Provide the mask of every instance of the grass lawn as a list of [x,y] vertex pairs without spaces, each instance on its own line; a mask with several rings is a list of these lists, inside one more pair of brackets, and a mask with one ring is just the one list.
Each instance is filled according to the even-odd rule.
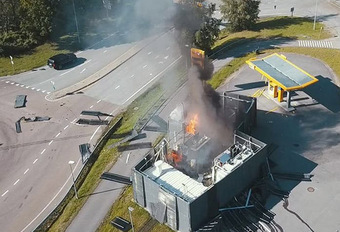
[[29,53],[18,56],[13,56],[14,65],[12,66],[11,62],[9,57],[0,57],[0,77],[2,76],[11,75],[19,73],[37,68],[47,64],[48,58],[56,54],[68,52],[68,50],[59,50],[57,45],[53,43],[46,43],[40,46],[39,46],[34,49]]
[[231,33],[226,30],[222,30],[219,37],[219,40],[215,42],[212,48],[213,50],[217,50],[222,47],[232,42],[237,41],[241,39],[253,39],[276,38],[285,38],[305,40],[316,40],[330,38],[332,35],[325,27],[322,23],[316,23],[316,30],[313,30],[313,20],[307,18],[291,17],[272,17],[261,19],[256,25],[255,30],[251,31],[244,31],[235,33]]

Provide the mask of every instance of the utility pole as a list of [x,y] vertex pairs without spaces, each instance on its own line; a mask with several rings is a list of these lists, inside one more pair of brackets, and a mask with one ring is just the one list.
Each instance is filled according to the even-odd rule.
[[316,24],[317,12],[318,0],[316,0],[315,3],[315,13],[314,17],[313,30],[317,29],[316,28]]
[[73,9],[75,18],[76,27],[77,31],[78,42],[80,45],[80,38],[78,24],[76,12],[74,0],[72,0],[73,5]]

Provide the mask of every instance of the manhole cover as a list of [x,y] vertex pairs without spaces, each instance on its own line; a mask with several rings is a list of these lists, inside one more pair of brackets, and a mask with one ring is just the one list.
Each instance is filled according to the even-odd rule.
[[308,187],[307,190],[310,192],[314,192],[316,190],[312,187]]

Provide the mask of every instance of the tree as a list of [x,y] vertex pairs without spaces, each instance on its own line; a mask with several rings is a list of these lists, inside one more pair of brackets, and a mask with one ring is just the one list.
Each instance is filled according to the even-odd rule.
[[211,50],[211,47],[215,42],[218,37],[220,30],[219,28],[220,20],[213,18],[207,18],[205,22],[201,25],[201,27],[195,34],[195,40],[194,42],[196,46],[205,51],[208,52]]
[[237,31],[248,30],[253,28],[258,18],[260,1],[258,0],[222,0],[223,4],[221,6],[221,12],[223,15],[223,19],[227,19],[230,26],[230,30],[233,31]]

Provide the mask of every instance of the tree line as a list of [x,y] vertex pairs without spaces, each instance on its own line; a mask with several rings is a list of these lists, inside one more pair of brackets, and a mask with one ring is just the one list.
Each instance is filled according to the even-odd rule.
[[[70,32],[75,32],[74,12],[77,13],[80,30],[85,30],[99,24],[93,22],[98,22],[104,18],[110,18],[114,23],[121,22],[121,26],[127,26],[129,21],[132,24],[137,22],[153,24],[156,21],[142,21],[135,17],[139,15],[147,14],[148,8],[153,7],[155,11],[163,11],[158,0],[0,0],[0,56],[5,56],[19,54],[29,51],[36,46],[52,40]],[[203,0],[161,0],[164,1],[177,2],[177,12],[173,19],[174,26],[180,29],[181,37],[185,44],[192,44],[204,50],[209,51],[211,47],[218,37],[221,21],[212,17],[215,7],[213,4],[205,5]],[[259,8],[259,0],[222,0],[221,11],[223,18],[228,21],[228,28],[233,31],[238,31],[252,28],[258,18]],[[123,15],[121,10],[124,6],[126,10]],[[141,7],[133,7],[137,4]],[[143,9],[143,5],[149,6]],[[129,13],[129,9],[134,12]]]

